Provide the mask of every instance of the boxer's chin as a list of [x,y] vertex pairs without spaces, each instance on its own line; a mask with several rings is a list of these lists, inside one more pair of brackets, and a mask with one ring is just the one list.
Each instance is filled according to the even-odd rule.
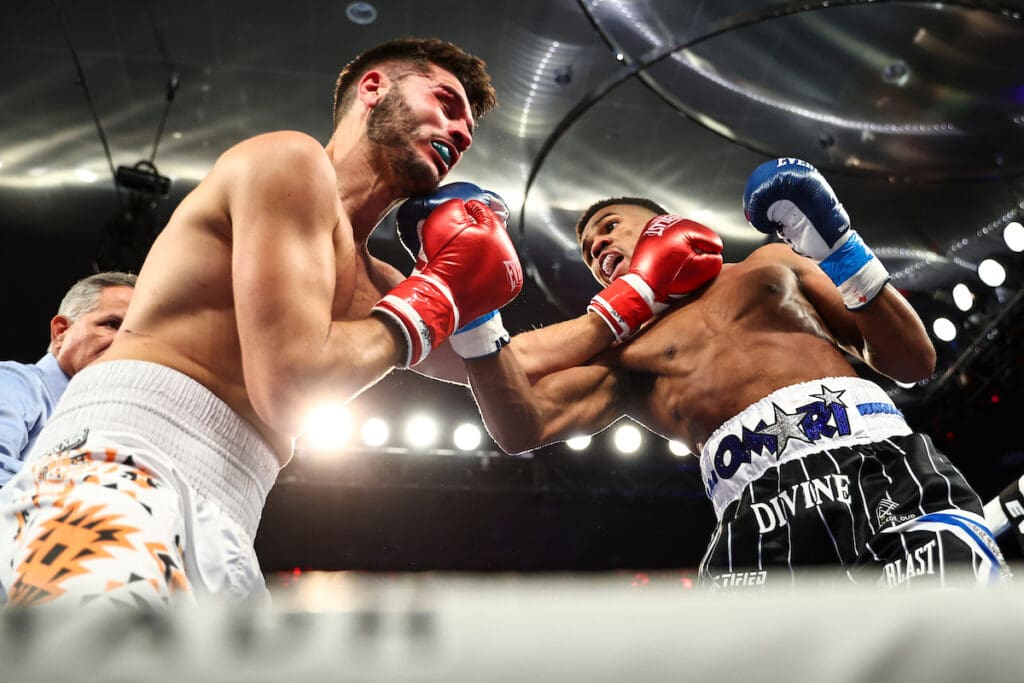
[[400,159],[393,159],[392,167],[396,177],[401,178],[404,185],[403,189],[409,195],[415,195],[429,193],[438,187],[440,179],[436,170],[433,165],[414,155],[410,155]]

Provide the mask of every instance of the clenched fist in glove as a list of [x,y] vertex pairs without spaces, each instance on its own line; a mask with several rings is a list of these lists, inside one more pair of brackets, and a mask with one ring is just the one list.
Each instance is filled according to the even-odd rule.
[[396,226],[399,239],[418,267],[423,263],[421,230],[426,220],[433,211],[448,200],[456,198],[466,201],[477,200],[486,204],[500,221],[507,227],[509,212],[508,206],[500,196],[495,193],[468,182],[454,182],[438,187],[430,193],[410,197],[400,206],[396,214]]
[[611,329],[617,341],[622,341],[639,328],[642,324],[663,311],[674,301],[692,292],[717,276],[722,266],[722,241],[718,235],[702,224],[670,214],[656,216],[646,224],[634,248],[628,272],[593,297],[587,309],[602,317]]
[[521,291],[523,280],[521,266],[512,243],[502,222],[486,204],[477,200],[464,201],[456,198],[447,200],[431,212],[420,228],[422,259],[416,270],[381,299],[372,309],[396,321],[407,343],[407,354],[403,367],[415,366],[460,326],[508,303]]
[[814,259],[836,285],[848,309],[860,308],[877,296],[889,279],[889,273],[850,225],[849,216],[824,178],[811,164],[798,159],[781,158],[761,164],[749,178],[744,194],[744,211],[747,221],[756,229],[767,234],[776,234],[798,253]]
[[[396,216],[396,226],[400,241],[413,258],[417,271],[425,262],[422,247],[421,233],[426,220],[433,211],[449,199],[458,198],[465,201],[477,200],[486,204],[506,228],[510,210],[500,195],[468,182],[454,182],[439,187],[430,193],[409,198],[399,209]],[[453,350],[465,359],[479,359],[488,357],[496,353],[510,341],[510,336],[504,325],[499,311],[495,309],[475,319],[466,322],[452,334],[449,340]]]

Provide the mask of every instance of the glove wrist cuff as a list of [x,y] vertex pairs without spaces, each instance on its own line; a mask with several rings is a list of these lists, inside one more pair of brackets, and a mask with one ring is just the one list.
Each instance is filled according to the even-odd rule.
[[626,273],[592,298],[587,310],[598,314],[610,328],[617,342],[621,342],[632,334],[645,322],[666,308],[665,304],[655,302],[653,290],[642,278],[634,273]]
[[472,321],[452,334],[449,341],[453,350],[461,357],[466,360],[479,360],[490,357],[496,354],[506,345],[510,342],[510,336],[504,325],[499,311],[494,310]]
[[838,288],[848,309],[856,309],[865,305],[875,298],[891,277],[886,269],[856,231],[851,230],[848,237],[828,256],[820,262],[820,266]]
[[437,278],[427,274],[416,274],[401,282],[373,307],[372,311],[383,315],[394,323],[405,341],[406,355],[403,362],[397,367],[408,368],[422,362],[431,351],[453,332],[458,323],[458,310],[446,285]]

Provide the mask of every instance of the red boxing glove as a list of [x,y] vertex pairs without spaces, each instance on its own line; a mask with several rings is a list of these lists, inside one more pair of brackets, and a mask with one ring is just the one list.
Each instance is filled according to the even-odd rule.
[[523,282],[521,266],[510,238],[500,219],[482,201],[451,199],[433,211],[422,226],[422,252],[426,260],[422,268],[400,283],[375,305],[373,310],[384,314],[397,323],[407,343],[406,368],[419,363],[461,325],[510,302],[520,292]]
[[722,241],[716,233],[702,224],[670,214],[655,217],[645,225],[633,251],[629,271],[592,298],[588,310],[599,314],[609,326],[618,341],[624,340],[648,320],[665,310],[670,302],[692,292],[718,275],[722,266]]

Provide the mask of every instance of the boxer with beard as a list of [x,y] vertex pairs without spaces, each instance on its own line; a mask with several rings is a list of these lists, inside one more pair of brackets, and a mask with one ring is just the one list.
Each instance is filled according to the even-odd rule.
[[334,101],[334,130],[326,145],[299,131],[277,131],[248,138],[223,153],[205,178],[183,199],[148,253],[122,327],[102,360],[75,376],[21,471],[3,490],[0,503],[0,593],[16,606],[105,602],[161,605],[193,601],[202,594],[238,600],[267,593],[252,544],[265,500],[311,407],[325,400],[347,402],[395,368],[414,367],[425,374],[465,381],[465,367],[444,341],[461,325],[506,304],[523,285],[519,263],[505,228],[482,197],[453,198],[433,212],[423,227],[423,261],[409,278],[368,252],[370,233],[402,199],[435,189],[470,147],[476,125],[497,101],[483,62],[448,42],[409,38],[382,44],[359,55],[339,74]]

